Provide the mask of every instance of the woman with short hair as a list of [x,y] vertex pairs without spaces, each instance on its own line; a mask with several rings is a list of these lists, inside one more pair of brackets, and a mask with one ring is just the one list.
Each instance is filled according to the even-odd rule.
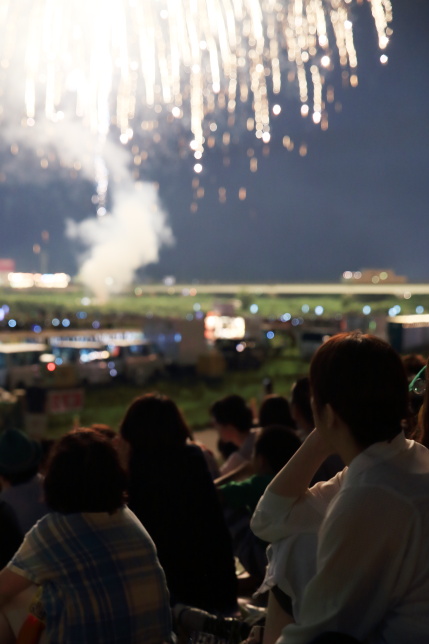
[[[409,412],[408,382],[400,357],[388,343],[376,337],[356,332],[335,335],[320,347],[313,358],[310,368],[312,404],[316,428],[268,487],[253,516],[252,527],[258,536],[272,542],[283,542],[285,546],[283,560],[277,559],[275,574],[279,572],[295,601],[297,623],[285,627],[278,644],[308,644],[325,633],[325,641],[334,641],[332,632],[355,638],[360,642],[376,644],[427,643],[429,628],[429,450],[404,436],[403,427]],[[347,467],[332,479],[309,487],[315,472],[330,453],[338,453]],[[314,557],[314,572],[302,575],[308,559]]]
[[171,638],[169,596],[164,574],[158,560],[153,542],[140,522],[125,504],[126,476],[112,442],[93,430],[81,429],[68,434],[60,440],[54,451],[44,483],[46,500],[51,512],[44,517],[28,532],[20,549],[0,574],[0,603],[3,604],[33,583],[42,587],[41,600],[46,617],[46,637],[49,644],[93,644],[98,641],[107,644],[158,644]]

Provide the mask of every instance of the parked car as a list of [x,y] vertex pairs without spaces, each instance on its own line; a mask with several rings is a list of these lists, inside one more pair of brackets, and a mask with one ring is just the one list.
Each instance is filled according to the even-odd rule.
[[111,371],[114,371],[116,376],[138,385],[142,385],[150,379],[164,374],[164,359],[157,349],[155,344],[143,339],[112,339],[105,347],[109,355],[109,364]]
[[112,381],[112,370],[109,364],[109,353],[103,343],[94,341],[68,340],[54,340],[51,345],[50,350],[55,358],[55,364],[60,365],[65,364],[74,366],[76,373],[78,383],[84,385],[96,385],[107,384]]
[[0,344],[0,387],[7,389],[26,388],[36,385],[42,381],[44,366],[40,358],[47,352],[48,348],[46,344],[25,342],[17,343],[13,342]]
[[217,339],[214,344],[216,350],[219,351],[224,358],[229,369],[255,369],[260,367],[267,358],[267,347],[263,344],[253,339]]

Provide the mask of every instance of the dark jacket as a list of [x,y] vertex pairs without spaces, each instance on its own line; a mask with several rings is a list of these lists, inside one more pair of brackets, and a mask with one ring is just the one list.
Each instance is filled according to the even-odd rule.
[[131,454],[130,466],[129,506],[141,521],[155,542],[160,562],[165,572],[173,603],[180,602],[210,611],[231,612],[236,606],[236,580],[231,540],[227,529],[218,497],[201,450],[196,445],[186,445],[174,450],[164,450],[157,452]]
[[23,535],[14,512],[7,502],[0,500],[0,570],[6,566],[21,545],[23,539]]

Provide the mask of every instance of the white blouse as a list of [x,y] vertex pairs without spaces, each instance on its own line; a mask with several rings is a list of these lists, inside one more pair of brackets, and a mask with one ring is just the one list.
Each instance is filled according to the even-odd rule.
[[[382,644],[426,644],[429,640],[429,451],[421,445],[408,440],[401,434],[390,442],[376,443],[357,456],[347,468],[329,481],[316,484],[301,498],[288,499],[267,491],[259,503],[252,520],[252,529],[259,537],[274,543],[277,553],[272,580],[292,596],[298,606],[298,623],[285,627],[277,644],[306,644],[322,632],[335,631],[351,635],[363,642]],[[315,575],[311,570],[304,571],[296,552],[301,557],[312,552],[317,540]]]

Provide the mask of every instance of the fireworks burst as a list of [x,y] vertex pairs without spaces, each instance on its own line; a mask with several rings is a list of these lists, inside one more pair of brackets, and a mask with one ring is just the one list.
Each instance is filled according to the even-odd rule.
[[[169,137],[165,125],[190,133],[179,146],[181,155],[194,154],[193,213],[205,192],[199,181],[204,149],[216,145],[215,132],[221,133],[222,147],[227,148],[236,119],[239,130],[253,132],[266,153],[271,136],[270,118],[280,113],[285,100],[300,100],[302,113],[325,130],[328,126],[328,105],[334,102],[334,86],[325,81],[338,72],[342,82],[357,85],[357,57],[353,36],[353,11],[357,4],[368,4],[373,14],[380,49],[384,51],[390,38],[391,0],[0,0],[0,120],[3,138],[10,143],[11,158],[4,157],[0,180],[28,181],[38,179],[17,159],[23,148],[34,151],[43,171],[58,164],[90,178],[97,190],[92,199],[98,216],[79,223],[67,222],[68,236],[81,242],[88,250],[80,259],[80,277],[104,298],[107,284],[115,284],[116,291],[131,283],[135,270],[158,259],[159,247],[172,241],[172,233],[157,200],[156,187],[138,182],[140,167],[148,158],[148,136],[156,144]],[[257,172],[258,161],[252,148],[247,150],[251,172]],[[219,203],[226,201],[226,188],[219,187]],[[294,144],[286,135],[282,144],[290,151]],[[239,188],[239,200],[246,200],[246,187]],[[302,143],[299,152],[304,157],[307,147]],[[380,62],[388,62],[384,52]]]
[[[204,147],[204,122],[207,115],[224,108],[233,119],[238,101],[252,104],[253,116],[248,127],[254,129],[256,137],[268,142],[270,138],[270,96],[280,94],[285,83],[297,83],[303,117],[310,113],[315,123],[326,123],[327,115],[326,104],[333,99],[327,94],[325,78],[336,67],[346,71],[352,84],[356,83],[357,57],[353,39],[353,0],[0,0],[0,83],[5,97],[13,84],[13,91],[21,93],[24,125],[31,127],[43,112],[48,120],[56,122],[74,113],[88,128],[104,137],[112,126],[118,127],[121,142],[126,143],[133,138],[135,128],[145,127],[140,118],[151,109],[155,115],[168,110],[174,118],[186,118],[193,135],[192,149],[200,156]],[[391,0],[367,0],[370,5],[377,31],[379,47],[385,50],[390,36]]]

